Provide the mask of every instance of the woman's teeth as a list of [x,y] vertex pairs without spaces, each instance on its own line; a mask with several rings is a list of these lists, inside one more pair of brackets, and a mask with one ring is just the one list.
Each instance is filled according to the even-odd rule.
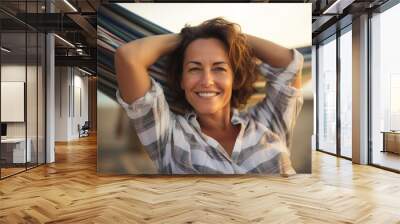
[[203,97],[212,97],[217,95],[220,93],[212,92],[201,92],[197,93],[198,96]]

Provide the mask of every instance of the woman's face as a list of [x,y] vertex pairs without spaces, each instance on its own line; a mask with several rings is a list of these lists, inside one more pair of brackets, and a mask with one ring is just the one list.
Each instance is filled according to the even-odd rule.
[[183,64],[183,72],[181,84],[181,88],[185,91],[185,96],[187,100],[198,114],[213,114],[227,107],[230,107],[230,103],[232,92],[233,79],[234,77],[226,50],[224,44],[219,40],[215,38],[201,38],[190,43],[186,49]]

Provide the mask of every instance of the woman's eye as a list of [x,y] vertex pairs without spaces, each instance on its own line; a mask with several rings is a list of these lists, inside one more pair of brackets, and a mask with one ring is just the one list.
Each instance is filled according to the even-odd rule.
[[226,72],[226,69],[222,67],[218,67],[213,70],[215,70],[221,72]]
[[188,72],[189,70],[189,72],[193,71],[197,71],[201,69],[197,67],[192,67],[194,68],[189,68]]

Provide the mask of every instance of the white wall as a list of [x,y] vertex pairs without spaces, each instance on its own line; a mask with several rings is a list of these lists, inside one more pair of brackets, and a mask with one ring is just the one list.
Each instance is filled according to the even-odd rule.
[[78,129],[78,125],[82,126],[86,120],[88,122],[88,78],[80,75],[83,75],[79,71],[75,69],[73,73],[74,80],[73,81],[71,91],[73,90],[71,98],[73,102],[71,100],[71,121],[70,119],[71,125],[70,134],[72,138],[78,138],[79,136]]
[[[26,82],[25,77],[26,73],[25,69],[25,63],[24,65],[12,64],[3,64],[1,67],[1,81],[4,82]],[[25,127],[24,122],[7,122],[8,125],[7,130],[7,135],[10,137],[25,137]],[[7,108],[1,108],[1,110],[7,110]],[[28,69],[30,69],[29,66]]]
[[[1,81],[11,81],[26,82],[25,78],[26,72],[26,68],[24,63],[24,65],[16,64],[3,64],[1,67]],[[25,137],[25,122],[7,122],[7,136],[10,137]],[[28,71],[32,69],[32,66],[28,66]],[[34,94],[33,93],[29,93],[26,95],[30,96]],[[6,110],[6,108],[1,108],[1,110]],[[35,95],[36,97],[36,92]]]
[[68,67],[56,67],[56,78],[55,109],[56,130],[55,137],[55,141],[67,141],[79,138],[78,128],[78,124],[83,125],[88,119],[88,78],[76,68]]
[[69,112],[69,98],[68,94],[69,90],[68,91],[70,81],[69,68],[67,67],[56,67],[55,70],[55,141],[68,141],[69,137],[68,136],[68,132],[69,124],[68,126]]
[[[44,127],[45,124],[43,108],[44,110],[44,86],[42,68],[40,65],[38,67],[30,65],[26,66],[23,64],[11,63],[13,64],[2,64],[1,69],[1,82],[24,82],[26,85],[26,106],[24,102],[20,112],[24,114],[26,113],[26,120],[19,122],[7,122],[7,137],[12,138],[25,138],[25,135],[29,139],[32,157],[32,161],[35,162],[38,157],[40,163],[44,163],[44,153],[45,148],[44,135],[45,134]],[[17,113],[14,111],[7,111],[8,110],[12,110],[12,108],[2,107],[1,110],[13,113]],[[23,90],[20,90],[21,94],[25,94]],[[2,98],[7,96],[2,95]],[[37,153],[40,155],[37,157]]]

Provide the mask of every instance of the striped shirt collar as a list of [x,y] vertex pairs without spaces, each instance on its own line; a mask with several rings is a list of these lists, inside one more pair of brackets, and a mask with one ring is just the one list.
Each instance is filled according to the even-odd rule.
[[212,146],[213,148],[218,149],[221,154],[228,160],[232,162],[236,160],[239,154],[240,154],[242,141],[244,130],[249,122],[249,118],[240,113],[238,109],[234,108],[231,108],[232,114],[231,121],[232,125],[234,125],[241,124],[238,139],[236,139],[234,148],[232,152],[232,156],[229,156],[227,153],[220,145],[216,140],[209,137],[205,136],[201,129],[200,125],[197,119],[197,115],[195,111],[192,110],[184,114],[185,119],[195,128],[198,133],[204,137],[208,144]]

